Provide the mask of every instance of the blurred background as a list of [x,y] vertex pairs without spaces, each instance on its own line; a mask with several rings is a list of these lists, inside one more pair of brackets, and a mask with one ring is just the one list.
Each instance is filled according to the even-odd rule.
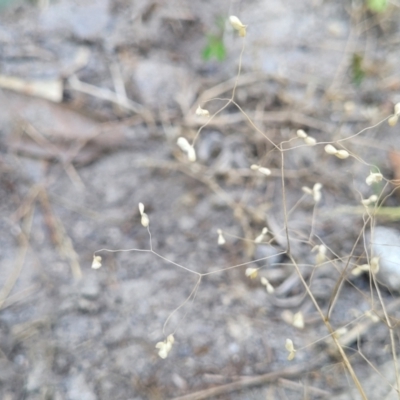
[[[398,128],[384,123],[357,136],[353,135],[389,116],[400,99],[399,4],[398,0],[281,0],[271,1],[107,0],[0,0],[0,399],[75,400],[203,399],[329,399],[351,387],[340,359],[324,339],[328,334],[290,263],[281,253],[286,250],[281,178],[282,156],[272,145],[293,139],[300,128],[322,143],[353,137],[343,144],[353,157],[344,161],[325,154],[322,146],[309,147],[296,140],[285,144],[284,172],[292,251],[323,310],[327,309],[347,260],[365,257],[363,246],[357,239],[365,226],[359,201],[375,193],[385,197],[385,207],[398,207],[395,184],[370,187],[364,182],[370,171],[379,169],[388,179],[400,180],[400,141]],[[362,382],[370,382],[370,399],[383,398],[363,356],[379,367],[390,358],[388,328],[383,323],[365,327],[344,342]],[[331,317],[336,327],[356,328],[361,315],[372,308],[368,278],[350,276],[345,282]],[[153,249],[168,260],[205,275],[197,289],[198,276],[148,252],[101,252],[102,268],[91,270],[94,251],[101,249],[149,249],[149,234],[140,223],[138,203],[143,202],[150,221]],[[243,44],[244,48],[235,99],[257,127],[258,132],[232,103],[195,137],[204,120],[194,115],[198,104],[214,113],[231,97]],[[175,143],[180,135],[194,141],[198,161],[191,165]],[[317,181],[323,185],[323,196],[316,213],[313,200],[302,192],[303,185],[312,188]],[[175,344],[165,361],[158,356],[155,345],[174,332]],[[271,295],[259,281],[245,276],[247,267],[256,268],[276,289]],[[226,20],[236,14],[247,27],[247,37],[240,39]],[[315,255],[311,249],[325,242],[328,262],[314,271]],[[284,339],[292,338],[299,351],[289,364]],[[248,167],[260,164],[272,170],[268,180]],[[398,217],[391,215],[377,222],[396,228]],[[260,245],[253,241],[265,226],[270,230]],[[385,289],[382,296],[389,302],[396,302],[395,293]],[[227,243],[218,247],[217,229],[222,229]],[[303,324],[292,324],[295,313],[303,315]]]

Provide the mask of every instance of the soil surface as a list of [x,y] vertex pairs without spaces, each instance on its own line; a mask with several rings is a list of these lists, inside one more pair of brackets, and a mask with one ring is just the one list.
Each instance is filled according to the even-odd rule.
[[[369,384],[381,370],[393,385],[391,345],[400,343],[396,324],[391,339],[388,321],[396,322],[400,316],[397,294],[375,284],[366,277],[349,273],[355,266],[367,263],[364,235],[373,223],[396,228],[398,217],[371,219],[361,201],[376,193],[385,207],[399,206],[393,182],[367,185],[365,178],[378,167],[387,180],[400,179],[400,129],[382,121],[393,113],[393,105],[400,101],[399,48],[400,6],[393,0],[382,13],[371,12],[363,1],[303,0],[260,1],[43,0],[32,2],[0,2],[0,398],[6,400],[273,399],[350,399],[354,384],[309,293],[329,320],[340,340],[369,399],[384,398],[391,389],[387,381]],[[204,48],[216,41],[226,52],[224,60],[204,60]],[[192,164],[176,144],[181,135],[194,144],[197,160]],[[236,14],[247,27],[247,36],[241,39],[225,20]],[[159,357],[156,346],[173,333],[174,342],[166,360]],[[328,142],[351,155],[343,160],[323,151]],[[315,183],[322,183],[321,200],[316,203],[303,187],[313,188]],[[199,104],[213,115],[227,104],[226,108],[211,119],[194,115]],[[319,143],[311,147],[295,134],[300,128]],[[142,226],[138,203],[142,202],[150,221],[149,230]],[[297,350],[294,360],[288,361],[286,338],[292,339]],[[91,269],[94,254],[101,256],[102,268]],[[250,168],[251,164],[269,168],[270,176]],[[275,290],[269,294],[259,277],[266,278]],[[225,243],[219,245],[217,230],[221,228]],[[383,315],[381,303],[385,304],[390,318]],[[265,226],[269,230],[256,240]]]

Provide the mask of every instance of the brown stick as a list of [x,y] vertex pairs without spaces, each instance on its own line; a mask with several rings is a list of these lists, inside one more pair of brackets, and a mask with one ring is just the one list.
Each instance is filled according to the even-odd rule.
[[274,371],[260,376],[245,378],[241,379],[238,381],[223,385],[203,390],[186,395],[174,398],[173,400],[200,400],[219,395],[229,393],[253,386],[261,385],[272,381],[276,381],[280,378],[292,378],[298,376],[299,374],[306,373],[316,368],[323,363],[324,359],[326,362],[326,356],[315,361],[305,364],[295,365],[278,371]]

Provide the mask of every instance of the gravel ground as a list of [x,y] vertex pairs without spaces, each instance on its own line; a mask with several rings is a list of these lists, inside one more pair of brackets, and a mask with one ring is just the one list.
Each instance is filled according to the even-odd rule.
[[[9,2],[0,9],[0,267],[0,398],[6,400],[33,399],[76,400],[203,399],[292,399],[349,398],[352,384],[323,324],[285,252],[287,245],[284,224],[283,193],[289,215],[290,250],[323,312],[328,312],[334,293],[339,293],[331,318],[332,325],[357,334],[344,343],[361,383],[370,381],[375,373],[363,357],[385,372],[391,359],[389,331],[383,317],[379,324],[362,315],[369,310],[381,311],[376,292],[366,277],[351,277],[344,266],[364,263],[363,245],[356,239],[366,225],[358,204],[373,193],[386,195],[384,206],[399,206],[391,185],[375,185],[372,192],[364,179],[376,165],[388,179],[400,178],[395,168],[396,151],[400,152],[399,129],[384,123],[342,143],[352,156],[344,161],[324,153],[324,145],[304,146],[294,133],[301,128],[322,144],[347,138],[387,117],[400,99],[398,65],[399,8],[393,1],[382,14],[371,13],[361,1],[282,0],[273,2],[112,0],[62,1]],[[223,62],[201,58],[208,35],[219,33],[218,17],[238,14],[248,30],[235,99],[258,128],[258,132],[232,104],[204,128],[195,143],[198,161],[191,165],[175,143],[179,136],[193,139],[202,122],[193,115],[199,101],[212,113],[222,106],[222,99],[203,104],[209,97],[230,98],[243,42],[227,27],[222,36],[227,55]],[[26,81],[35,81],[42,91],[50,81],[62,95],[60,103],[35,96]],[[381,287],[381,295],[393,318],[399,318],[396,295]],[[165,361],[158,356],[155,344],[174,334],[173,348]],[[324,186],[318,207],[300,188],[313,186],[318,181]],[[259,280],[246,277],[247,267],[253,267],[276,288],[270,295]],[[324,243],[328,249],[324,265],[316,268],[313,247]],[[143,203],[150,220],[151,235],[140,223],[139,202]],[[287,361],[286,338],[292,338],[298,350],[294,361]],[[366,384],[368,399],[382,398],[387,385],[379,384],[379,393]],[[23,91],[7,90],[11,76],[24,80]],[[271,168],[269,179],[249,168],[253,163]],[[304,315],[305,325],[301,330],[289,321],[297,313]],[[94,252],[102,256],[102,268],[90,269]],[[265,225],[270,229],[262,244],[253,243]],[[227,243],[217,246],[217,230],[222,229]],[[376,218],[377,223],[393,227],[399,222]],[[282,152],[273,147],[287,141]],[[398,330],[394,329],[394,341],[398,346]],[[282,193],[282,158],[285,186]],[[339,292],[336,284],[346,278]],[[211,389],[192,397],[190,393]]]

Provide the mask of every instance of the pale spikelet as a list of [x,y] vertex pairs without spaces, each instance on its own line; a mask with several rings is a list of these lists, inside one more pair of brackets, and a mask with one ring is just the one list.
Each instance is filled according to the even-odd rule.
[[257,171],[267,176],[271,175],[271,170],[267,168],[259,166],[259,165],[254,164],[250,166],[251,170]]
[[394,111],[395,115],[400,116],[400,103],[396,103],[394,107]]
[[189,144],[189,143],[186,138],[182,137],[179,137],[177,141],[177,145],[181,148],[181,150],[187,154],[189,161],[193,162],[196,161],[196,154],[193,146]]
[[373,257],[370,262],[370,269],[373,274],[377,274],[379,271],[380,266],[379,261],[379,257]]
[[304,130],[300,129],[296,131],[296,133],[298,137],[304,139],[308,137],[307,133]]
[[281,318],[287,323],[297,328],[298,329],[303,329],[304,327],[304,317],[301,311],[297,312],[298,313],[293,314],[293,312],[289,310],[284,310],[281,314]]
[[327,249],[325,245],[322,244],[318,246],[318,252],[316,256],[316,264],[318,265],[323,263],[326,259],[326,255]]
[[304,139],[304,141],[307,145],[312,146],[316,145],[316,139],[312,137],[308,136]]
[[101,262],[103,257],[94,255],[93,257],[93,261],[91,267],[93,269],[98,269],[102,266]]
[[393,127],[396,126],[396,125],[398,121],[398,115],[396,114],[394,115],[392,115],[388,120],[388,122],[389,126]]
[[258,274],[258,269],[250,267],[246,269],[245,274],[248,277],[252,279],[253,279],[257,278]]
[[329,144],[327,145],[326,145],[324,149],[326,153],[333,155],[337,155],[336,154],[338,151],[333,145]]
[[255,242],[256,243],[261,243],[263,240],[265,236],[268,232],[268,230],[265,226],[262,230],[261,234],[256,237]]
[[266,288],[268,294],[273,294],[274,292],[274,288],[270,283],[265,277],[261,277],[260,281],[262,285],[264,285]]
[[361,201],[364,206],[368,206],[369,205],[377,202],[378,198],[378,196],[376,195],[371,195],[368,199],[364,199]]
[[353,276],[358,276],[362,274],[363,272],[367,272],[369,271],[373,274],[377,274],[379,271],[379,257],[374,257],[370,259],[370,264],[364,264],[355,268],[351,272]]
[[177,145],[180,147],[183,152],[187,152],[190,147],[191,147],[189,143],[186,138],[182,137],[179,137],[177,141]]
[[369,186],[373,184],[373,183],[377,183],[381,181],[382,181],[383,177],[384,176],[380,173],[376,173],[370,172],[370,175],[366,178],[366,182]]
[[309,188],[310,187],[303,186],[302,189],[303,192],[310,195],[313,195],[313,189]]
[[380,321],[379,317],[374,313],[373,313],[369,310],[365,312],[365,316],[372,320],[372,322],[376,323]]
[[257,170],[261,173],[267,176],[271,175],[271,170],[267,168],[263,167],[261,167]]
[[312,189],[306,186],[302,187],[302,191],[307,194],[310,195],[312,195],[315,202],[316,203],[317,203],[321,200],[322,196],[321,190],[322,188],[323,187],[321,183],[315,183]]
[[344,150],[339,150],[334,154],[337,158],[341,159],[345,159],[348,158],[350,154],[349,155],[348,151]]
[[144,212],[144,207],[143,203],[139,203],[138,207],[141,215],[141,222],[142,226],[147,227],[148,227],[149,223],[149,219],[148,215]]
[[174,337],[172,334],[168,336],[166,340],[162,342],[158,342],[155,347],[158,349],[159,349],[158,354],[162,359],[168,358],[167,357],[172,348],[172,346],[175,340],[174,341]]
[[304,329],[304,317],[301,311],[299,311],[299,312],[293,315],[293,320],[292,325],[298,329]]
[[370,202],[373,203],[377,202],[378,198],[378,196],[376,195],[371,195],[369,198]]
[[189,161],[191,162],[195,162],[196,160],[196,153],[194,148],[192,147],[194,146],[190,146],[187,152],[188,158]]
[[322,184],[320,183],[315,183],[312,190],[313,198],[315,202],[316,203],[317,203],[321,200],[322,196],[321,190],[322,188]]
[[227,242],[226,241],[224,237],[221,229],[219,229],[217,230],[218,236],[218,245],[223,245]]
[[360,266],[356,266],[351,272],[353,276],[358,276],[362,274],[364,272],[366,272],[370,270],[370,266],[368,264],[364,264]]
[[138,205],[139,211],[141,215],[144,213],[144,204],[140,202]]
[[285,347],[289,354],[287,358],[287,360],[291,361],[292,360],[294,359],[296,350],[295,350],[293,342],[291,339],[286,339]]
[[344,327],[340,328],[333,332],[334,337],[338,339],[348,332],[348,331],[347,327]]
[[149,225],[149,218],[147,214],[145,213],[143,213],[141,217],[141,223],[143,227],[148,227]]
[[234,29],[238,31],[239,35],[239,36],[243,37],[246,36],[246,26],[240,21],[238,17],[234,16],[230,16],[229,19],[230,23]]
[[196,115],[198,116],[205,117],[209,117],[210,115],[209,111],[205,109],[202,109],[199,104],[196,110]]

